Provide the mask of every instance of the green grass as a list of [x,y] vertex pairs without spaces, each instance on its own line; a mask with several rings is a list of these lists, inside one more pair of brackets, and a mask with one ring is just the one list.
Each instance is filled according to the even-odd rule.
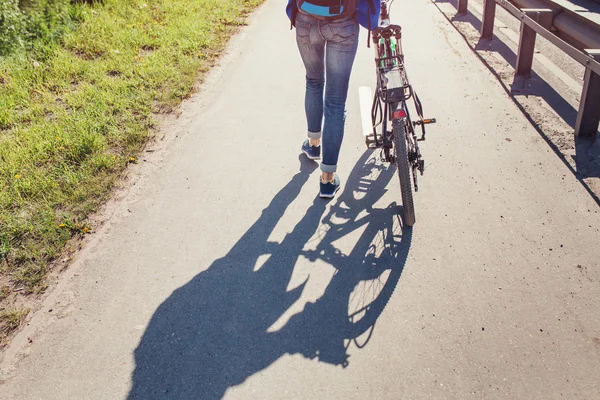
[[[49,263],[61,253],[69,239],[89,231],[85,220],[109,196],[114,185],[128,163],[132,162],[148,139],[154,113],[169,112],[191,93],[195,84],[250,9],[263,0],[137,0],[128,1],[106,0],[103,5],[74,5],[71,12],[78,24],[55,41],[34,43],[30,50],[0,59],[0,284],[23,293],[37,292],[45,288],[44,279]],[[0,318],[0,327],[14,325],[14,316]],[[0,297],[0,306],[9,299],[9,295]]]
[[4,346],[7,342],[10,333],[19,327],[21,323],[28,313],[26,310],[8,310],[0,309],[0,348]]

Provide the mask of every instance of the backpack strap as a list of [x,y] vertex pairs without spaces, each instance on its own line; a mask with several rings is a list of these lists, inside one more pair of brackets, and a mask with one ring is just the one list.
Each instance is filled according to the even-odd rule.
[[[297,7],[294,7],[293,5],[291,12],[291,19],[290,17],[291,25],[290,30],[292,30],[295,26],[296,19],[298,11]],[[291,0],[293,1],[294,4],[295,2],[295,0]]]
[[369,11],[368,31],[367,42],[367,47],[370,48],[370,44],[372,28],[372,17],[375,13],[375,8],[374,1],[376,0],[367,0]]
[[289,7],[291,7],[290,14],[290,20],[291,24],[290,29],[291,30],[295,27],[297,14],[298,14],[297,0],[289,0]]

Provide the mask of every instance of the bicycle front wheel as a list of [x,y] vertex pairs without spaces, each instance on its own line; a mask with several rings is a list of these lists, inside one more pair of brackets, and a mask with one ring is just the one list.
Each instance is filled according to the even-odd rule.
[[406,140],[406,128],[404,119],[395,119],[393,122],[393,130],[394,144],[396,156],[395,158],[401,189],[403,215],[404,225],[411,227],[415,222],[415,215],[412,191],[411,178],[411,171],[408,156]]

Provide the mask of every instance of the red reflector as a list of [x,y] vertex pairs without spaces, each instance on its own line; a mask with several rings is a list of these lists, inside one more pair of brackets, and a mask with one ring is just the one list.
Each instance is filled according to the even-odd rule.
[[393,112],[393,119],[398,119],[406,117],[406,114],[404,110],[397,110]]

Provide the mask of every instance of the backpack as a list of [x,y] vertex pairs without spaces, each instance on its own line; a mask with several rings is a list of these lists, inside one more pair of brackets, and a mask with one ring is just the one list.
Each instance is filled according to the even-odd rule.
[[298,12],[310,15],[317,19],[327,20],[340,18],[353,15],[357,11],[358,0],[295,0],[297,5]]

